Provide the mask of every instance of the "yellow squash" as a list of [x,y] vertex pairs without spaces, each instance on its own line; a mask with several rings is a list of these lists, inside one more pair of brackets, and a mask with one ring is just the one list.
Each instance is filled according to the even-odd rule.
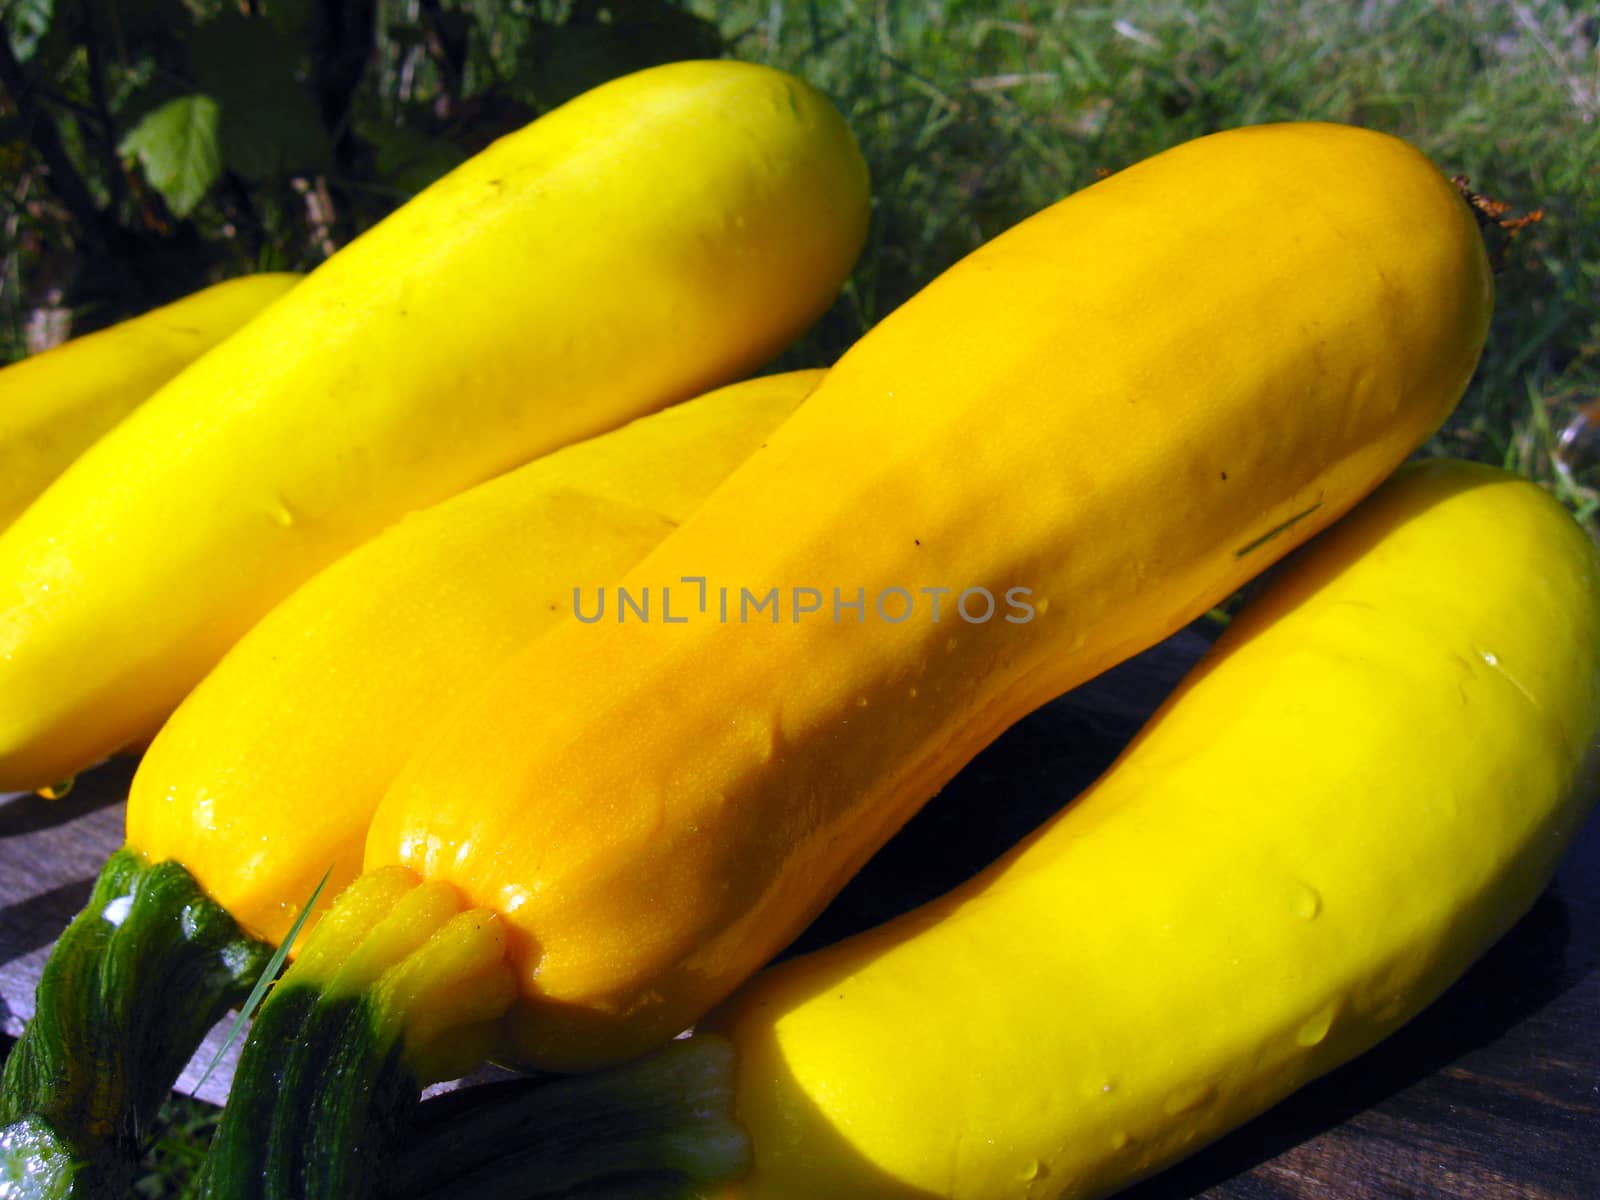
[[707,1023],[736,1046],[735,1114],[753,1139],[753,1166],[729,1196],[759,1198],[1084,1198],[1104,1195],[1185,1155],[1383,1038],[1429,1003],[1533,903],[1595,798],[1600,714],[1600,560],[1584,532],[1538,487],[1488,467],[1437,462],[1408,469],[1303,555],[1245,612],[1105,776],[1062,813],[974,881],[896,921],[758,976]]
[[60,346],[0,369],[0,531],[4,528],[83,451],[194,359],[234,332],[298,282],[299,276],[282,273],[254,275],[222,283],[107,329],[70,340]]
[[81,458],[0,539],[0,789],[44,786],[151,732],[233,641],[301,580],[400,517],[535,456],[731,378],[769,357],[828,306],[862,243],[867,215],[866,170],[848,130],[829,103],[797,79],[765,67],[726,61],[671,64],[612,81],[493,145],[334,256],[269,312],[180,375]]
[[[1223,133],[1179,147],[1099,183],[1008,232],[946,273],[856,344],[790,421],[683,526],[626,577],[601,621],[569,623],[485,682],[430,735],[392,786],[369,831],[365,866],[400,865],[499,915],[520,988],[508,1053],[551,1069],[585,1068],[637,1054],[686,1027],[786,943],[899,825],[970,757],[1024,713],[1177,629],[1357,502],[1446,416],[1479,355],[1490,305],[1490,277],[1472,216],[1446,179],[1412,147],[1377,133],[1330,125],[1279,125]],[[633,607],[649,591],[649,620]]]
[[368,820],[393,775],[429,727],[515,650],[570,617],[575,591],[588,595],[617,579],[668,534],[793,411],[824,375],[817,369],[767,377],[731,386],[570,447],[411,516],[313,577],[246,634],[173,713],[144,756],[128,797],[127,842],[150,861],[177,860],[249,933],[275,943],[285,936],[304,901],[329,867],[328,899],[358,874]]
[[823,375],[802,370],[734,385],[549,455],[401,521],[311,578],[251,629],[180,705],[148,750],[129,792],[126,846],[110,858],[85,909],[65,932],[43,969],[34,1016],[0,1078],[0,1182],[39,1187],[77,1171],[78,1183],[121,1195],[118,1177],[142,1151],[148,1121],[202,1035],[263,971],[272,943],[282,939],[326,871],[329,898],[357,873],[368,819],[391,778],[428,726],[511,654],[569,616],[575,589],[613,581],[665,536],[783,421]]
[[608,596],[581,598],[573,619],[509,661],[433,728],[392,784],[369,828],[363,875],[338,900],[258,1015],[211,1151],[206,1196],[364,1196],[425,1079],[471,1061],[490,1017],[504,1009],[505,1055],[551,1070],[583,1070],[644,1053],[699,1018],[789,941],[885,839],[976,752],[1023,713],[1173,631],[1354,505],[1442,420],[1460,395],[1480,351],[1491,302],[1487,262],[1472,216],[1446,179],[1414,149],[1386,136],[1341,126],[1258,127],[1201,139],[1111,177],[1010,231],[939,278],[856,344],[788,422]]

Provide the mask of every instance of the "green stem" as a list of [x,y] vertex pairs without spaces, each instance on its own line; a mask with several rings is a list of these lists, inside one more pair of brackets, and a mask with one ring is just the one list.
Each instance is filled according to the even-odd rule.
[[468,1089],[422,1105],[411,1140],[390,1166],[385,1195],[416,1200],[527,1200],[545,1196],[592,1200],[610,1196],[682,1198],[701,1194],[708,1186],[735,1178],[745,1169],[749,1154],[748,1138],[731,1116],[734,1081],[734,1049],[724,1037],[698,1036],[678,1041],[632,1064],[554,1082],[520,1081]]
[[400,1042],[384,1036],[378,1007],[368,994],[327,999],[314,984],[285,984],[276,989],[258,1015],[236,1071],[237,1086],[214,1137],[203,1177],[201,1196],[240,1200],[298,1197],[354,1198],[369,1194],[388,1147],[390,1131],[404,1128],[417,1104],[422,1084],[402,1055]]
[[23,1194],[78,1196],[122,1195],[158,1108],[206,1032],[244,996],[269,959],[270,947],[242,932],[230,914],[205,896],[192,876],[177,862],[150,863],[126,847],[109,858],[83,911],[69,925],[46,963],[36,991],[36,1013],[6,1060],[0,1091],[0,1195],[13,1186]]
[[404,868],[385,868],[359,879],[339,897],[260,1008],[235,1073],[232,1096],[211,1144],[200,1195],[223,1200],[355,1200],[371,1194],[407,1129],[424,1085],[441,1069],[453,1074],[481,1060],[496,1023],[517,994],[497,917],[481,909],[462,910],[461,896],[446,883],[422,884]]

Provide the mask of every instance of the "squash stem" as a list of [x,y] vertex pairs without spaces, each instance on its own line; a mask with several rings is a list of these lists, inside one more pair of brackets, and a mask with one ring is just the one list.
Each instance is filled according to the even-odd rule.
[[409,871],[395,866],[362,876],[339,897],[259,1010],[236,1070],[232,1094],[208,1154],[200,1195],[221,1200],[283,1198],[355,1200],[371,1195],[385,1166],[393,1160],[425,1083],[467,1071],[487,1057],[494,1027],[517,994],[499,918],[487,910],[465,908],[456,890],[444,883],[420,883]]
[[244,997],[269,960],[272,948],[244,933],[223,908],[207,898],[187,870],[172,860],[153,864],[127,846],[108,858],[86,905],[63,934],[46,962],[36,991],[36,1012],[7,1058],[0,1082],[0,1194],[24,1196],[122,1196],[160,1105],[206,1032]]
[[383,1195],[419,1200],[506,1200],[558,1195],[573,1200],[596,1200],[608,1196],[684,1198],[741,1175],[749,1159],[748,1137],[733,1119],[734,1047],[725,1037],[701,1035],[677,1041],[630,1064],[552,1082],[516,1081],[466,1089],[422,1104],[411,1140],[389,1169]]

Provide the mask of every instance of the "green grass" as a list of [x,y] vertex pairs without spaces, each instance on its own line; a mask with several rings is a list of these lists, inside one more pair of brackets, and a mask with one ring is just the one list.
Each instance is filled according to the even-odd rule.
[[[717,20],[734,55],[790,68],[834,96],[861,139],[875,180],[875,221],[869,247],[843,298],[786,362],[826,362],[950,263],[1021,218],[1097,178],[1183,140],[1227,127],[1271,120],[1323,119],[1356,123],[1401,135],[1428,153],[1447,173],[1468,175],[1477,191],[1545,216],[1503,250],[1495,321],[1478,375],[1460,408],[1429,449],[1509,466],[1543,482],[1592,527],[1600,507],[1600,471],[1577,443],[1565,467],[1557,457],[1558,437],[1584,403],[1600,399],[1600,24],[1584,24],[1563,6],[1469,0],[1442,5],[1409,0],[1178,3],[1159,0],[1099,7],[1026,2],[749,2],[693,6]],[[139,1194],[180,1196],[207,1118],[196,1105],[175,1104]]]
[[132,1190],[137,1200],[185,1200],[198,1195],[198,1179],[207,1148],[222,1111],[211,1105],[174,1094],[162,1108],[155,1138],[142,1163]]

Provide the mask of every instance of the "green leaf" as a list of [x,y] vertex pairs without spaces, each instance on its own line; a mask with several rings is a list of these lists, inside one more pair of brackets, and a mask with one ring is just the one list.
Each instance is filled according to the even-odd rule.
[[331,165],[331,143],[303,75],[304,48],[291,36],[279,31],[268,21],[228,14],[196,31],[189,44],[190,73],[201,88],[218,99],[221,115],[219,142],[223,165],[247,180],[257,182],[301,171],[327,171]]
[[4,21],[10,35],[13,50],[18,60],[27,61],[32,57],[40,41],[48,31],[55,9],[54,0],[0,0],[0,20]]
[[145,117],[169,102],[193,95],[195,88],[179,76],[162,71],[152,71],[149,78],[134,82],[130,80],[126,92],[113,102],[113,112],[119,128],[132,129]]
[[220,112],[217,101],[206,94],[196,94],[172,100],[144,116],[123,139],[118,149],[123,155],[136,157],[150,183],[159,191],[175,215],[183,217],[191,213],[221,173],[218,130]]
[[543,107],[552,107],[615,77],[649,67],[682,59],[718,57],[723,47],[716,25],[665,0],[634,0],[602,6],[576,6],[566,24],[548,26],[518,47],[514,77],[517,92]]
[[356,125],[357,133],[375,149],[378,174],[384,183],[409,196],[416,194],[464,161],[467,155],[460,147],[406,126],[387,125],[379,121],[361,121]]

